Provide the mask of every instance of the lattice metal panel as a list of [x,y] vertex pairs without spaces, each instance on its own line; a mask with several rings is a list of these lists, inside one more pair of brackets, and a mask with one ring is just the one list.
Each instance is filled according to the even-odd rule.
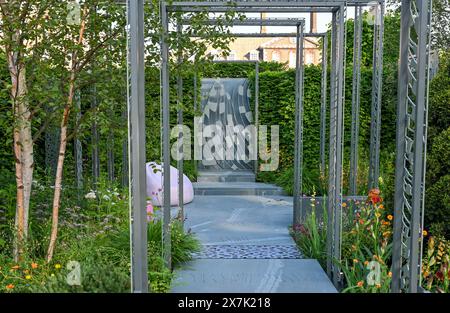
[[409,0],[402,3],[401,38],[399,80],[399,90],[397,142],[397,162],[395,204],[394,244],[393,259],[393,283],[392,288],[394,292],[402,291],[417,292],[420,281],[424,199],[427,122],[429,66],[431,15],[431,0]]
[[381,92],[382,94],[383,46],[384,20],[384,2],[375,5],[374,30],[373,53],[373,64],[372,87],[372,101],[370,137],[370,153],[369,176],[369,188],[374,188],[378,186],[378,180],[380,172],[379,167],[380,142],[381,128]]
[[320,121],[320,172],[323,178],[325,175],[325,165],[326,159],[325,161],[326,147],[326,131],[327,123],[326,119],[327,111],[327,76],[328,58],[327,54],[328,44],[328,37],[326,33],[323,38],[322,61],[322,66],[321,89],[321,98]]
[[360,98],[361,59],[362,31],[362,7],[360,6],[355,7],[354,30],[353,55],[353,66],[352,89],[352,109],[351,132],[351,141],[349,182],[350,186],[349,190],[351,195],[357,195],[357,189],[358,166],[359,128]]

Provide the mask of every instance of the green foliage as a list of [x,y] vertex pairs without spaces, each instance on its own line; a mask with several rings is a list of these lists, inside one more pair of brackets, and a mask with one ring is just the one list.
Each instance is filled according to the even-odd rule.
[[[325,205],[321,206],[322,214],[322,218],[319,220],[316,214],[316,205],[315,207],[316,200],[314,196],[311,199],[311,213],[306,217],[305,222],[301,225],[295,225],[292,230],[291,234],[301,251],[304,257],[318,260],[322,267],[322,268],[326,268],[326,248],[327,226],[328,217],[327,216],[327,211]],[[324,200],[322,203],[326,203]]]

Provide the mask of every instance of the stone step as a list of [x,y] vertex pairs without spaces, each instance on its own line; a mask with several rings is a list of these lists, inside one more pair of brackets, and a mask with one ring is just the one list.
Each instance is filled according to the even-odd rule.
[[282,188],[271,184],[262,183],[254,182],[198,182],[193,184],[194,188],[194,194],[197,195],[209,196],[226,195],[255,195],[262,196],[273,195],[277,196],[286,195],[286,194]]
[[250,171],[199,171],[197,181],[200,182],[255,182],[255,174]]

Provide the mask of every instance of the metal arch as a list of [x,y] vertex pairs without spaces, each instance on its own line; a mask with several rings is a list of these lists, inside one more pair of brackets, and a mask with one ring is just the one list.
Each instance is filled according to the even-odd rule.
[[[292,38],[296,37],[296,33],[230,33],[230,37],[243,38],[263,38],[270,37],[268,38],[277,37],[288,37]],[[327,34],[325,33],[304,33],[304,38],[311,37],[323,37]],[[202,37],[196,34],[194,34],[189,36],[192,38],[199,37]]]
[[[219,18],[215,19],[209,19],[202,22],[205,25],[212,25],[223,24],[231,26],[298,26],[302,22],[303,18],[270,18],[265,19],[257,18],[247,18],[242,20],[240,19],[234,19],[230,21],[225,21],[222,19]],[[182,19],[181,22],[182,25],[190,25],[191,21],[188,19]]]
[[401,11],[400,55],[398,87],[397,128],[396,138],[397,146],[394,208],[394,224],[392,280],[392,292],[417,292],[420,287],[421,257],[425,187],[425,173],[428,97],[431,15],[431,0],[403,0]]
[[370,130],[370,149],[369,178],[369,189],[378,187],[378,179],[380,175],[380,166],[379,162],[380,148],[381,124],[381,109],[382,89],[383,59],[383,44],[384,22],[384,1],[378,4],[376,11],[376,17],[374,25],[373,57],[372,91],[371,125]]
[[328,57],[327,53],[328,45],[328,36],[326,32],[323,38],[322,61],[322,66],[321,89],[321,97],[320,120],[320,173],[322,177],[325,177],[325,172],[326,164],[325,166],[326,142],[326,132],[327,120],[326,122],[327,114],[327,77]]
[[349,189],[350,195],[357,195],[358,160],[359,134],[360,97],[361,62],[362,30],[362,6],[356,6],[355,9],[354,28],[353,55],[353,66],[352,89],[352,102],[351,125],[351,147],[350,154]]
[[294,178],[293,201],[293,226],[298,225],[302,223],[304,213],[302,203],[302,179],[303,157],[303,78],[304,74],[303,55],[303,31],[304,23],[297,26],[296,45],[296,55],[295,90],[295,131],[294,154]]
[[129,188],[130,202],[131,272],[131,284],[132,292],[139,293],[144,293],[148,291],[147,235],[146,204],[146,195],[145,154],[145,79],[144,72],[145,68],[144,55],[144,0],[127,0],[127,24],[129,27],[127,38],[128,43],[127,54],[128,65],[130,69],[128,85],[128,125],[130,176]]

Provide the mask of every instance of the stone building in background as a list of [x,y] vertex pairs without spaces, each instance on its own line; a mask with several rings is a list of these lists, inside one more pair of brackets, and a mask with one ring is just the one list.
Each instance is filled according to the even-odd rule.
[[[286,63],[288,67],[295,68],[296,37],[266,37],[264,38],[237,38],[229,45],[230,51],[229,56],[224,56],[220,50],[208,49],[207,53],[212,56],[217,60],[248,60],[273,61],[282,63]],[[319,39],[316,37],[308,37],[304,39],[304,48],[303,55],[305,64],[313,64],[318,65],[321,61],[321,51],[319,45]],[[317,20],[316,13],[311,13],[310,24],[310,32],[317,32]],[[266,26],[262,26],[259,33],[267,33]],[[265,18],[265,13],[261,13],[261,18]]]

